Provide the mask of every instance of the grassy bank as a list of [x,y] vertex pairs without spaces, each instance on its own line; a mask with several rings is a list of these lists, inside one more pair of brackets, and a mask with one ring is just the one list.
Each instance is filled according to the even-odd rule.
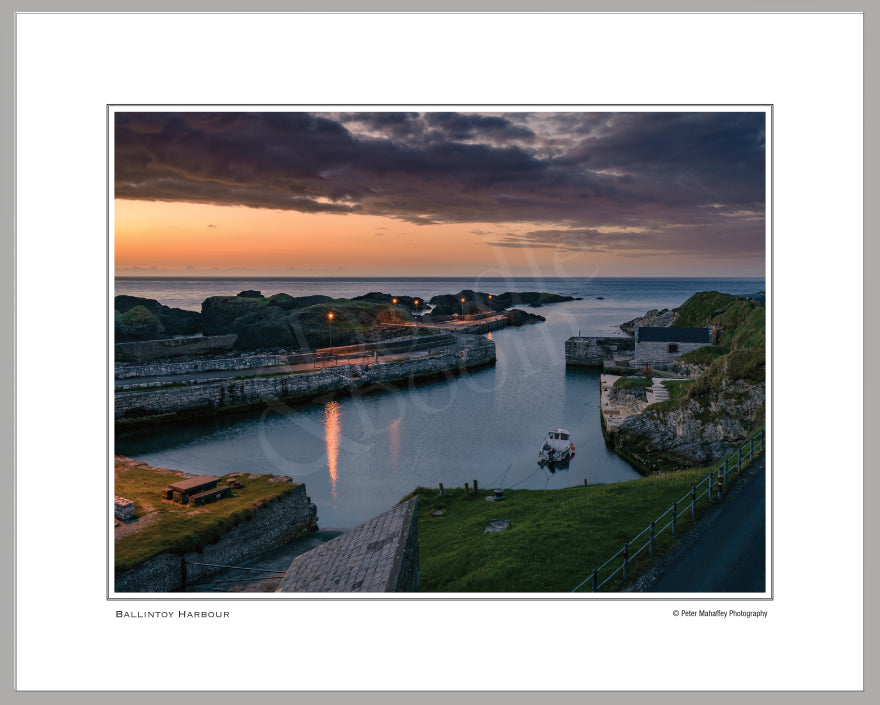
[[[711,468],[697,468],[671,473],[657,474],[623,483],[551,490],[505,490],[503,502],[485,501],[486,491],[466,496],[464,489],[447,490],[447,496],[441,496],[436,489],[418,488],[415,493],[419,498],[418,522],[421,590],[425,592],[569,592],[642,530],[709,474]],[[510,528],[498,533],[485,533],[486,526],[495,519],[510,519]],[[656,555],[661,555],[678,541],[667,533],[658,539]],[[631,567],[630,578],[650,565],[645,553]],[[689,507],[683,510],[678,530],[683,533],[691,524]],[[710,505],[704,500],[698,505],[697,518],[702,515]],[[610,583],[606,589],[618,590],[622,585]],[[438,510],[444,511],[441,517],[430,516]]]
[[[241,478],[244,487],[233,491],[233,496],[196,508],[192,508],[161,499],[161,490],[168,485],[181,479],[178,474],[160,471],[137,461],[116,458],[114,494],[135,502],[136,517],[144,524],[142,529],[116,540],[114,550],[115,571],[122,572],[145,560],[164,552],[171,552],[180,555],[193,551],[199,551],[207,545],[217,541],[232,527],[251,518],[257,509],[292,491],[294,485],[289,482],[270,482],[271,474],[250,478],[246,475]],[[224,475],[218,485],[225,485]]]

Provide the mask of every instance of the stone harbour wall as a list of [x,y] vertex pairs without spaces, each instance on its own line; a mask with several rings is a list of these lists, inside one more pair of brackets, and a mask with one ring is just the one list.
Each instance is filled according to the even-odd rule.
[[[315,360],[315,352],[266,355],[242,355],[235,357],[173,362],[169,360],[145,365],[119,364],[115,366],[115,379],[121,379],[194,373],[208,371],[241,370],[311,362]],[[439,347],[457,343],[453,334],[437,334],[406,339],[345,346],[334,346],[333,351],[335,356],[376,351],[407,352]],[[127,343],[126,345],[145,345],[140,343]],[[161,343],[165,341],[149,341]]]
[[174,388],[142,391],[118,391],[115,395],[115,419],[121,419],[182,412],[211,412],[225,407],[255,405],[270,399],[304,399],[339,390],[353,390],[380,383],[390,383],[404,380],[440,376],[462,369],[486,365],[495,362],[495,344],[483,338],[462,338],[455,347],[431,357],[422,357],[369,365],[342,365],[317,371],[271,377],[254,377],[241,380],[216,380]]
[[297,483],[291,492],[270,502],[264,507],[257,509],[253,517],[232,528],[217,543],[206,546],[201,553],[193,552],[181,556],[165,552],[115,577],[115,592],[166,592],[179,589],[184,586],[199,582],[221,569],[191,564],[210,563],[222,565],[233,565],[315,531],[318,519],[316,506],[308,500],[305,484]]
[[605,359],[635,352],[635,339],[626,337],[573,337],[565,340],[565,360],[567,365],[575,365],[597,367],[602,367]]
[[153,376],[181,374],[209,371],[248,369],[281,365],[285,362],[284,357],[280,355],[261,355],[232,358],[225,358],[209,360],[198,360],[183,362],[168,362],[145,365],[115,366],[115,378],[120,379]]

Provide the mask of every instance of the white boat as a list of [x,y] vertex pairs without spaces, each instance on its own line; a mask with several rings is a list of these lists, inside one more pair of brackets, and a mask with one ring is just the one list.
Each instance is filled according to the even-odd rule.
[[538,455],[540,463],[561,463],[569,461],[574,454],[575,446],[571,440],[570,433],[564,429],[557,428],[548,432],[547,437],[543,443]]

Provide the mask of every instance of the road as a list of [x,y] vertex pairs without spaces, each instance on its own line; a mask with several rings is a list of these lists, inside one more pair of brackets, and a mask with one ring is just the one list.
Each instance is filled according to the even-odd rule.
[[698,522],[695,539],[692,545],[670,564],[647,589],[648,592],[765,592],[766,473],[765,456],[761,456],[750,470],[744,484],[731,492],[714,514]]

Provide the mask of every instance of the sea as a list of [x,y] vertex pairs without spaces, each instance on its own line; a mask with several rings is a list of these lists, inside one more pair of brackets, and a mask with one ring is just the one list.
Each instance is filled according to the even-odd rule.
[[[114,451],[159,466],[200,474],[240,472],[282,474],[305,483],[323,530],[348,530],[385,511],[417,487],[460,487],[477,483],[481,493],[510,488],[543,489],[630,481],[639,475],[604,444],[599,415],[599,370],[565,367],[563,342],[571,336],[624,335],[618,326],[651,310],[677,307],[698,291],[718,291],[739,296],[765,291],[764,278],[120,278],[115,279],[115,293],[155,299],[168,306],[199,311],[204,298],[249,290],[298,296],[321,294],[344,299],[374,291],[425,299],[466,289],[491,293],[538,291],[574,296],[578,300],[523,309],[546,317],[546,322],[491,332],[498,360],[494,366],[465,373],[450,380],[408,385],[367,394],[328,397],[301,404],[274,404],[245,413],[117,434]],[[576,454],[567,468],[553,469],[537,465],[537,452],[548,430],[562,427],[571,432]]]

